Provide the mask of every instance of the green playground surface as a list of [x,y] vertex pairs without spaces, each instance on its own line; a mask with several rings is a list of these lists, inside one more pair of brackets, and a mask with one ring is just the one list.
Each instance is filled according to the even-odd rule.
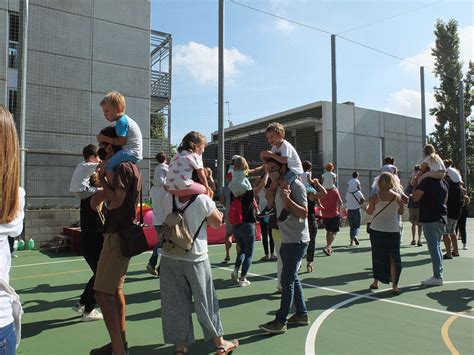
[[[252,285],[240,287],[229,278],[234,264],[224,264],[224,245],[210,245],[209,251],[226,339],[238,338],[241,344],[233,354],[431,354],[474,354],[474,223],[472,217],[468,221],[468,250],[460,250],[460,257],[444,261],[445,283],[442,287],[425,287],[420,285],[420,281],[432,275],[431,263],[426,244],[420,247],[410,246],[411,236],[409,224],[405,222],[401,249],[403,268],[400,281],[401,295],[393,296],[388,285],[384,285],[376,292],[369,291],[369,285],[372,281],[370,243],[366,234],[361,231],[360,246],[349,247],[349,231],[346,226],[338,233],[334,247],[335,254],[329,258],[323,252],[326,231],[319,229],[316,241],[315,271],[307,274],[304,262],[300,272],[310,317],[310,326],[290,328],[284,335],[271,336],[262,332],[257,325],[273,319],[281,299],[276,292],[276,261],[260,262],[263,253],[262,242],[256,242],[253,264],[248,275]],[[22,320],[22,340],[17,354],[53,355],[60,354],[88,354],[91,349],[110,342],[103,321],[82,322],[80,315],[72,311],[91,273],[82,257],[69,253],[35,251],[17,251],[17,258],[12,259],[11,283],[21,297],[25,313]],[[124,290],[127,302],[127,336],[130,354],[174,354],[174,346],[163,342],[160,312],[160,280],[148,274],[145,268],[150,254],[145,253],[131,259]],[[212,344],[202,338],[200,326],[194,316],[195,344],[191,345],[190,354],[204,354],[215,353]]]

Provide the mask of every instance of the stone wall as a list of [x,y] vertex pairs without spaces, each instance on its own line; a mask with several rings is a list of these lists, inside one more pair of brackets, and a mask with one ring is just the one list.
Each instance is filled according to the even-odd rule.
[[36,243],[44,241],[48,241],[54,238],[56,234],[62,233],[64,227],[69,227],[73,223],[78,222],[80,218],[79,209],[37,209],[32,210],[25,210],[25,240],[32,238]]

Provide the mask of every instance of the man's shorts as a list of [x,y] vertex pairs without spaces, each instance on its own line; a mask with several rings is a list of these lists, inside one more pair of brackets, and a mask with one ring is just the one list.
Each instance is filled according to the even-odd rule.
[[117,289],[123,288],[125,277],[129,264],[130,258],[122,255],[118,233],[106,233],[104,236],[104,241],[102,251],[98,263],[94,286],[94,290],[115,296]]
[[446,226],[445,231],[446,234],[455,234],[455,227],[457,223],[457,221],[456,219],[452,219],[448,217]]
[[329,218],[324,218],[323,221],[326,231],[331,232],[339,232],[340,224],[340,216],[335,216],[337,217]]
[[419,221],[419,208],[409,208],[409,219],[410,223],[415,224],[421,224]]

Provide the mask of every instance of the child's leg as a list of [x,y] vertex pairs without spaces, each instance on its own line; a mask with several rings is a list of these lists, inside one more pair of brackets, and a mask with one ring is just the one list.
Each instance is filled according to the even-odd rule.
[[121,150],[116,153],[113,156],[108,162],[106,166],[106,174],[107,180],[109,184],[112,182],[114,175],[115,168],[123,162],[129,161],[128,162],[136,163],[139,161],[137,158],[130,154],[122,150]]
[[207,190],[205,186],[199,183],[193,182],[193,183],[190,188],[182,190],[168,190],[168,192],[176,196],[180,196],[181,197],[194,195],[199,194],[206,194]]

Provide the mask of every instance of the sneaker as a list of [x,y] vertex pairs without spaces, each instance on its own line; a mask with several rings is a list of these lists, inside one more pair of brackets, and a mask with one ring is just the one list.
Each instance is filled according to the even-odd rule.
[[266,206],[257,216],[258,217],[263,217],[270,216],[274,214],[275,214],[275,210],[272,208],[268,209]]
[[418,241],[417,244],[418,248],[419,247],[423,246],[422,242],[420,241]]
[[77,313],[82,314],[84,311],[85,306],[82,304],[81,303],[77,303],[73,308],[72,306],[72,310],[76,312]]
[[259,325],[259,328],[268,333],[275,334],[282,334],[286,332],[287,330],[287,325],[283,323],[282,323],[275,319],[275,320],[269,322],[264,324]]
[[245,279],[240,279],[238,282],[238,283],[240,287],[244,287],[250,285],[251,283],[248,279],[244,278]]
[[425,280],[421,281],[421,284],[427,286],[442,286],[443,284],[443,279],[441,278],[436,278],[433,276]]
[[283,222],[287,220],[289,216],[289,210],[285,208],[280,212],[280,214],[277,219],[279,222]]
[[466,245],[468,244],[463,244],[463,250],[469,250],[468,246]]
[[101,312],[96,309],[93,309],[92,311],[88,313],[84,312],[82,316],[82,321],[84,322],[100,320],[103,320],[103,316]]
[[453,256],[449,256],[446,254],[444,254],[443,257],[444,260],[449,260],[453,258]]
[[232,270],[231,277],[231,279],[235,281],[238,281],[238,270],[236,269],[235,268],[233,272]]
[[288,319],[287,324],[290,325],[300,325],[304,326],[309,325],[309,322],[308,315],[300,315],[294,314]]
[[414,240],[413,239],[410,245],[415,246],[416,245],[416,241]]
[[147,270],[150,274],[154,276],[158,276],[158,274],[155,269],[156,268],[152,266],[152,265],[148,263],[146,267]]
[[[92,349],[89,354],[92,355],[113,355],[111,342],[99,348]],[[124,344],[125,351],[125,355],[129,355],[128,347],[128,343],[126,341]]]
[[360,244],[358,239],[359,238],[355,237],[354,240],[355,245],[358,246]]

